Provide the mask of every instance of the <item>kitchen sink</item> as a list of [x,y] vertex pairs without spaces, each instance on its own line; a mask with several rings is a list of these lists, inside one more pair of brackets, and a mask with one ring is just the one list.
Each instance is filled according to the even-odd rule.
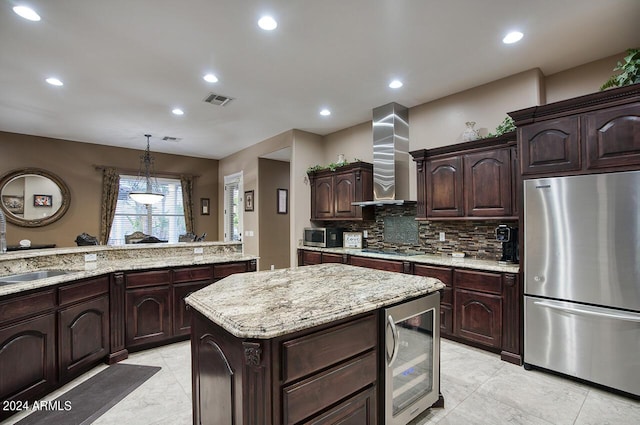
[[15,284],[13,283],[27,282],[46,278],[58,276],[70,273],[70,271],[60,270],[41,270],[39,271],[29,272],[5,276],[0,277],[0,285]]

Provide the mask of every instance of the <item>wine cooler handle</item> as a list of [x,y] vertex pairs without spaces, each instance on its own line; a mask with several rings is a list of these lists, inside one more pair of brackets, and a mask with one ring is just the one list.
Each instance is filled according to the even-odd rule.
[[388,366],[392,365],[396,358],[398,353],[398,332],[394,322],[393,318],[390,314],[387,319],[387,321],[390,326],[392,332],[393,342],[393,350],[391,356],[388,356],[387,352],[388,362]]

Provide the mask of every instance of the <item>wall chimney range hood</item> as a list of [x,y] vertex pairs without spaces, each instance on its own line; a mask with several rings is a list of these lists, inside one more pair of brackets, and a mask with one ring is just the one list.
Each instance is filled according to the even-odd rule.
[[408,108],[393,102],[373,109],[373,178],[374,200],[353,203],[353,205],[362,206],[400,205],[416,202],[407,200],[409,193],[409,165],[410,161],[409,146]]

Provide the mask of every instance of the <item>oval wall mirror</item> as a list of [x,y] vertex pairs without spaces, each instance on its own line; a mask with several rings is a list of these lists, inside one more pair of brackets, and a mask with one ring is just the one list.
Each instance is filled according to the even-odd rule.
[[26,227],[37,227],[47,225],[56,221],[62,217],[68,209],[70,201],[70,191],[64,181],[54,174],[38,168],[25,168],[8,172],[0,178],[0,206],[5,214],[7,221],[16,225]]

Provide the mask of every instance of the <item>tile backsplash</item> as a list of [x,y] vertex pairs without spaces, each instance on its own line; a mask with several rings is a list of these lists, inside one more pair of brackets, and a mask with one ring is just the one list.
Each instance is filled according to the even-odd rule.
[[[450,254],[455,251],[464,252],[468,257],[491,260],[499,260],[502,254],[502,244],[495,240],[495,229],[498,224],[506,224],[517,227],[517,222],[510,220],[501,221],[491,220],[430,221],[419,221],[415,227],[408,223],[416,218],[416,204],[399,206],[388,205],[375,207],[375,221],[355,222],[348,221],[331,223],[332,227],[343,227],[349,231],[367,231],[368,235],[366,242],[368,248],[375,249],[390,249],[402,251],[418,251],[430,254]],[[385,223],[402,228],[404,233],[401,238],[390,237],[389,231],[385,241]],[[445,232],[445,241],[439,241],[440,232]],[[413,231],[417,231],[417,238],[406,233]],[[400,241],[410,241],[410,243],[404,243]]]

